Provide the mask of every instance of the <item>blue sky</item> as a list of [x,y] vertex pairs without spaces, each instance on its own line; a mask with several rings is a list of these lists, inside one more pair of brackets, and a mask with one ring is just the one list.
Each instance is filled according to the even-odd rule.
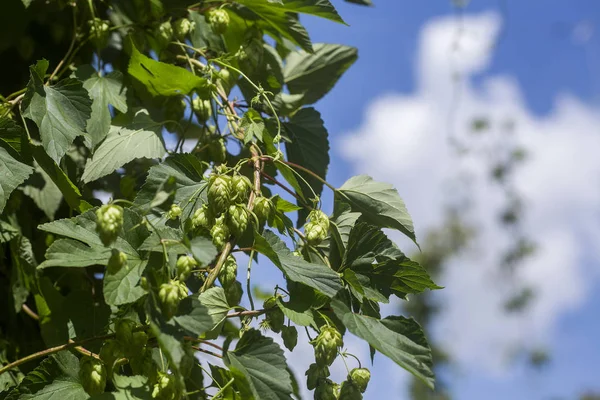
[[[503,26],[494,34],[495,40],[484,66],[466,67],[468,83],[466,104],[477,110],[477,100],[489,101],[486,111],[495,112],[494,90],[488,88],[499,86],[498,93],[517,91],[516,101],[496,101],[519,117],[527,138],[523,142],[532,148],[535,161],[519,183],[532,201],[531,232],[540,234],[542,252],[556,243],[568,243],[560,254],[545,252],[525,270],[524,278],[537,282],[543,294],[545,286],[551,292],[562,282],[571,288],[560,288],[555,296],[547,294],[525,320],[501,319],[492,329],[499,332],[506,326],[510,338],[540,341],[551,350],[552,364],[539,372],[517,363],[501,368],[479,355],[486,347],[472,349],[474,354],[461,358],[458,371],[448,376],[456,399],[574,399],[585,389],[600,389],[600,346],[596,343],[600,333],[600,323],[596,316],[600,305],[598,255],[592,248],[597,229],[587,224],[591,217],[597,217],[597,192],[580,194],[590,201],[580,201],[577,194],[557,200],[559,214],[566,207],[578,209],[547,229],[539,222],[553,211],[544,200],[553,191],[538,183],[556,179],[554,186],[564,186],[566,190],[583,190],[598,180],[592,173],[599,171],[595,153],[581,158],[585,168],[569,170],[569,174],[549,177],[538,171],[546,164],[535,165],[536,160],[552,159],[554,150],[560,156],[561,146],[579,140],[596,144],[600,129],[593,123],[600,109],[600,2],[593,0],[560,1],[556,0],[502,1],[473,0],[463,11],[466,19],[492,10]],[[403,116],[403,110],[429,101],[430,97],[419,83],[422,76],[420,58],[423,29],[442,18],[460,15],[449,1],[428,2],[376,0],[376,8],[364,8],[338,1],[336,6],[350,28],[308,17],[304,21],[314,41],[349,44],[358,47],[360,58],[331,93],[317,105],[337,149],[333,154],[329,181],[338,186],[353,174],[365,172],[384,178],[388,176],[417,193],[407,198],[409,210],[418,202],[421,185],[403,178],[403,166],[418,163],[391,165],[384,172],[373,158],[382,163],[388,158],[356,154],[351,150],[370,137],[382,117],[376,108]],[[404,372],[397,368],[397,381],[385,383],[392,365],[376,361],[373,386],[367,393],[366,399],[404,399],[402,386]],[[543,258],[544,254],[567,261],[573,280],[555,278],[559,282],[549,282],[548,274],[559,276],[558,269],[546,271],[542,268],[553,263]],[[443,135],[415,148],[422,157],[435,159],[440,150],[436,141],[443,142]],[[398,135],[399,142],[389,143],[407,145],[413,142],[402,142],[404,121],[400,117],[389,135]],[[456,298],[452,289],[457,277],[451,273],[444,277],[449,302]],[[452,331],[449,317],[435,330],[438,337]],[[474,189],[477,198],[488,199],[491,188]],[[471,341],[478,342],[477,332],[486,332],[486,328],[473,325]],[[569,123],[575,124],[580,135],[569,136]],[[448,33],[454,34],[460,26],[457,18]],[[574,146],[565,157],[577,156],[579,148]],[[461,306],[451,307],[451,316],[461,312]],[[551,146],[545,144],[545,130],[553,141]],[[571,232],[566,236],[552,235],[556,232]],[[419,226],[418,209],[414,223]],[[473,291],[473,300],[478,301],[477,292]],[[589,181],[574,186],[580,179]],[[469,350],[467,343],[458,348]],[[572,157],[572,164],[581,161]],[[538,133],[527,136],[529,130]],[[557,302],[553,297],[566,299]]]

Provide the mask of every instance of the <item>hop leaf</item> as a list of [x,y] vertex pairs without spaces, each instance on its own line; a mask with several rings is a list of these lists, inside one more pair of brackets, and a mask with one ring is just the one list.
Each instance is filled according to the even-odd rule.
[[97,220],[96,229],[99,234],[100,238],[105,246],[108,246],[115,241],[123,225],[123,209],[119,205],[109,204],[100,207],[96,212]]
[[337,356],[338,348],[343,347],[343,340],[341,335],[336,328],[328,326],[322,326],[319,335],[313,342],[315,353],[315,358],[318,365],[323,366],[330,366]]
[[208,194],[207,192],[208,201],[213,211],[217,214],[226,211],[231,199],[232,194],[231,179],[228,175],[214,174],[209,179]]
[[228,212],[228,226],[233,234],[237,237],[241,237],[246,230],[248,225],[249,219],[248,211],[244,205],[236,204],[238,205],[230,205]]
[[214,9],[209,12],[208,17],[208,21],[213,31],[218,34],[223,34],[227,31],[230,21],[229,15],[226,10],[220,9]]
[[106,385],[106,369],[102,361],[92,357],[86,356],[80,359],[79,377],[84,390],[91,396],[103,393]]
[[352,381],[360,391],[361,393],[365,392],[367,387],[370,380],[371,375],[369,370],[365,368],[353,368],[348,376],[348,380]]

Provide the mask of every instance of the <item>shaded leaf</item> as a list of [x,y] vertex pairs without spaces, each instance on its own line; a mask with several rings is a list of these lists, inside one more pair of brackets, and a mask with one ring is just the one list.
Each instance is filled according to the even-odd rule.
[[0,147],[0,213],[2,212],[10,195],[14,189],[25,181],[33,171],[33,168],[14,159],[4,148]]
[[132,260],[128,260],[127,264],[116,272],[111,271],[107,268],[103,281],[103,292],[106,304],[116,306],[135,302],[147,293],[139,284],[141,278],[147,264],[147,261]]

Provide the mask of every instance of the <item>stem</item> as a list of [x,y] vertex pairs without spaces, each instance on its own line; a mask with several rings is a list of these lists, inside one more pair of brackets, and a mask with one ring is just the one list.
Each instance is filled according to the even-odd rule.
[[220,355],[211,351],[207,350],[201,348],[196,346],[192,346],[192,350],[193,349],[200,352],[211,355],[215,357],[223,359],[221,358],[224,358]]
[[224,391],[226,389],[234,382],[234,378],[232,378],[213,396],[213,399],[216,398],[221,395]]
[[332,191],[337,192],[338,190],[317,174],[309,169],[306,168],[302,166],[288,161],[282,160],[278,160],[278,161],[307,173],[324,184],[332,190]]
[[267,312],[268,311],[263,309],[261,310],[255,310],[243,311],[231,313],[226,316],[226,318],[242,317],[251,316],[257,316],[263,314]]
[[299,195],[279,181],[275,178],[274,178],[262,171],[261,170],[261,175],[281,188],[294,197],[300,202],[307,208],[312,211],[313,207],[306,203]]
[[115,337],[115,333],[102,336],[94,337],[86,339],[76,342],[72,342],[65,344],[53,347],[31,354],[6,365],[0,369],[0,376],[5,372],[35,359],[46,356],[65,350],[72,348],[79,347],[84,344],[101,340],[105,340],[110,339]]
[[25,304],[22,305],[22,310],[29,316],[33,319],[35,320],[39,320],[39,316]]
[[247,268],[247,290],[249,301],[251,306],[251,310],[254,310],[254,303],[251,292],[251,285],[250,281],[251,275],[251,270],[253,259],[254,254],[254,250],[252,250],[250,254],[249,260]]

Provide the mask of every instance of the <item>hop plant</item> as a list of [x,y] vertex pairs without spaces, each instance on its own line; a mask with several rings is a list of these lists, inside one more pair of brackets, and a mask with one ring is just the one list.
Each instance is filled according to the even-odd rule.
[[221,163],[225,161],[227,156],[227,151],[224,139],[218,137],[218,139],[210,141],[207,149],[210,156],[213,161],[217,163]]
[[231,205],[228,210],[228,216],[227,220],[228,226],[231,232],[237,237],[241,237],[247,229],[249,221],[249,217],[248,212],[245,206],[240,204]]
[[133,331],[136,325],[134,321],[127,319],[120,319],[115,322],[115,334],[118,341],[124,348],[126,348],[132,345],[134,332]]
[[109,38],[110,34],[110,26],[109,21],[104,20],[97,18],[88,21],[90,39],[94,45],[98,48],[104,48],[108,43]]
[[220,9],[214,9],[209,12],[208,17],[208,21],[213,31],[218,34],[223,34],[227,31],[230,21],[229,15],[226,10]]
[[329,217],[322,211],[318,209],[315,209],[310,212],[308,216],[308,220],[312,222],[317,223],[323,226],[323,228],[327,231],[329,228],[330,224]]
[[228,175],[218,174],[212,174],[209,179],[209,183],[207,197],[210,205],[215,213],[221,213],[227,210],[232,196],[231,179]]
[[148,348],[144,348],[133,357],[130,358],[130,365],[134,374],[138,375],[142,375],[148,377],[148,381],[152,382],[157,381],[158,371],[157,366],[152,357],[152,350]]
[[174,376],[159,371],[157,381],[153,388],[152,395],[152,399],[165,400],[174,400],[179,398],[178,395],[177,384]]
[[219,273],[219,280],[221,284],[224,288],[231,286],[235,281],[237,277],[237,272],[238,268],[236,259],[231,255],[229,255],[223,264]]
[[250,180],[245,175],[237,174],[232,177],[232,189],[233,195],[232,200],[241,203],[246,203],[251,189],[252,189],[252,184]]
[[213,226],[210,231],[213,243],[217,247],[220,251],[228,240],[230,236],[229,228],[227,226],[224,222],[224,216],[220,216],[215,222]]
[[264,225],[266,221],[269,221],[272,217],[274,213],[274,208],[273,204],[271,200],[265,197],[260,196],[255,198],[254,202],[254,206],[253,210],[257,217],[261,225]]
[[364,393],[366,390],[371,377],[370,371],[365,368],[353,368],[348,376],[348,380],[353,382],[358,389],[359,389],[361,393]]
[[314,393],[314,400],[335,400],[338,398],[336,394],[337,389],[338,385],[333,382],[329,379],[319,379],[319,380]]
[[328,366],[320,366],[314,363],[309,366],[309,369],[304,373],[307,377],[307,389],[311,390],[315,389],[318,383],[321,378],[327,378],[330,374]]
[[182,99],[178,97],[173,97],[168,100],[165,105],[165,119],[169,121],[165,125],[168,130],[172,132],[176,131],[179,122],[184,116],[186,106],[186,102]]
[[116,249],[112,249],[111,256],[109,259],[107,266],[107,270],[109,274],[115,274],[121,270],[121,269],[127,265],[128,258],[126,254]]
[[101,360],[88,356],[83,356],[79,362],[79,377],[84,390],[91,396],[97,395],[103,393],[106,385],[106,379],[107,375],[105,365]]
[[198,266],[198,262],[192,257],[187,255],[184,255],[179,257],[176,263],[177,272],[179,280],[184,281],[188,278],[194,268]]
[[180,41],[182,41],[193,31],[195,27],[195,23],[186,18],[180,18],[173,23],[173,29],[175,37]]
[[99,357],[103,362],[106,367],[107,371],[107,376],[112,376],[112,368],[115,362],[116,361],[124,356],[124,353],[121,345],[118,341],[113,339],[108,339],[103,345],[99,353]]
[[167,214],[167,219],[174,220],[178,218],[182,215],[182,210],[180,206],[175,204],[172,204]]
[[343,382],[341,386],[339,395],[339,399],[350,400],[361,400],[363,397],[358,387],[352,381],[348,380]]
[[226,299],[228,303],[231,307],[238,305],[241,300],[243,293],[242,284],[236,280],[229,286],[224,288],[225,292]]
[[203,123],[207,121],[211,118],[212,114],[212,106],[210,100],[201,99],[200,97],[197,97],[192,100],[192,104],[193,110],[199,122]]
[[209,205],[204,204],[203,206],[195,211],[192,217],[192,227],[195,228],[201,227],[208,228],[213,224],[214,219],[211,211],[208,206]]
[[158,296],[161,309],[166,319],[169,319],[173,317],[177,311],[180,301],[188,295],[187,287],[181,282],[171,280],[171,281],[160,286]]
[[321,327],[320,332],[316,339],[312,343],[314,346],[316,363],[321,366],[330,366],[337,356],[338,348],[343,347],[343,340],[341,335],[337,329],[333,327],[325,325]]
[[269,311],[265,314],[265,318],[268,322],[268,324],[273,331],[277,333],[281,332],[281,330],[284,324],[284,315],[282,311],[279,307],[277,303],[276,297],[274,296],[267,299],[263,304],[263,308]]
[[123,208],[117,205],[111,204],[100,206],[96,213],[97,218],[96,229],[104,246],[108,246],[115,241],[123,225]]

